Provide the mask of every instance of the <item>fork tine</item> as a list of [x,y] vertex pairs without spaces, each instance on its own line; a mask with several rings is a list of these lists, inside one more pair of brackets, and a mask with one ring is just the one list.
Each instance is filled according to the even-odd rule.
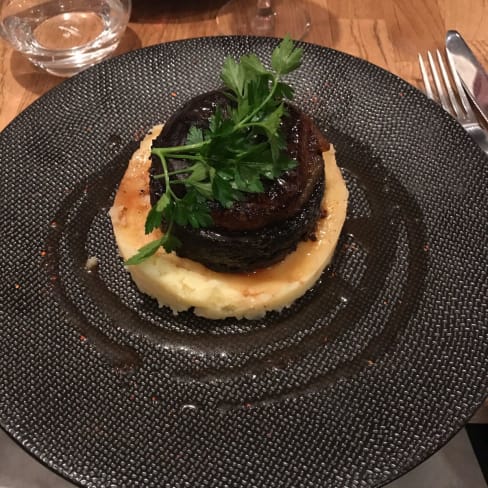
[[439,50],[436,50],[436,53],[438,62],[444,82],[444,84],[447,90],[449,99],[458,119],[463,117],[464,115],[460,106],[453,91],[450,79],[445,66],[443,59]]
[[432,55],[429,50],[427,54],[428,56],[429,62],[433,77],[436,90],[440,100],[441,104],[445,110],[452,114],[451,108],[441,81]]
[[431,86],[430,82],[425,66],[424,61],[421,54],[419,53],[418,55],[420,68],[423,81],[425,88],[426,94],[430,99],[434,99],[434,97]]
[[456,85],[460,100],[466,112],[468,118],[474,119],[475,117],[474,113],[472,109],[463,87],[460,79],[453,62],[452,56],[450,52],[446,50],[446,54],[447,58],[455,85]]

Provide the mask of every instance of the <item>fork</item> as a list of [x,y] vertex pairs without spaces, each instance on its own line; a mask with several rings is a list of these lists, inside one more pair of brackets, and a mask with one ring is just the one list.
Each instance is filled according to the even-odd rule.
[[458,75],[447,52],[447,57],[450,67],[451,75],[456,87],[457,94],[462,105],[459,104],[443,59],[439,50],[436,50],[437,62],[442,76],[441,80],[433,55],[429,50],[427,53],[429,64],[437,95],[434,94],[422,55],[418,55],[419,59],[419,63],[426,94],[429,98],[435,101],[439,101],[442,106],[451,116],[455,117],[462,126],[488,156],[488,133],[480,126],[467,98]]

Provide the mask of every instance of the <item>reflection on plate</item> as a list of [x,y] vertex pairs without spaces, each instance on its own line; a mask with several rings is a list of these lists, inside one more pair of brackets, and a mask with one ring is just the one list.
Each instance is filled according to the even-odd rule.
[[[1,135],[3,251],[0,350],[0,424],[39,459],[74,482],[91,486],[302,486],[379,486],[414,466],[444,444],[479,406],[487,390],[486,346],[486,247],[488,165],[480,151],[455,122],[411,86],[371,64],[335,51],[304,43],[305,63],[289,80],[296,88],[298,105],[310,113],[335,145],[350,192],[350,213],[333,264],[314,288],[288,310],[259,321],[208,321],[186,313],[175,316],[135,290],[118,257],[107,212],[130,155],[148,128],[164,120],[190,96],[219,86],[218,72],[226,55],[254,51],[266,58],[276,44],[273,39],[233,37],[187,40],[136,51],[99,65],[63,83],[22,113]],[[99,260],[97,268],[87,273],[84,263],[93,255]]]

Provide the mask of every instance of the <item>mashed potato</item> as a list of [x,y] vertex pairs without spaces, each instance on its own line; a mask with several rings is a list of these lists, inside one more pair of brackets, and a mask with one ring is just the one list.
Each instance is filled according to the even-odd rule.
[[[156,299],[160,306],[168,306],[175,313],[193,308],[195,314],[212,319],[231,317],[253,319],[261,317],[271,310],[280,311],[306,292],[317,280],[324,269],[331,261],[346,215],[348,192],[340,171],[336,164],[333,146],[330,150],[323,154],[326,177],[326,186],[322,207],[326,216],[318,221],[316,232],[317,240],[299,243],[297,249],[282,261],[272,266],[249,273],[218,273],[207,268],[199,263],[167,253],[162,249],[142,263],[127,268],[140,291]],[[146,216],[150,209],[149,182],[150,151],[152,142],[160,133],[162,126],[155,126],[142,142],[130,161],[126,172],[119,186],[110,215],[116,240],[120,254],[124,260],[134,255],[140,247],[161,236],[159,229],[146,236],[144,229]]]

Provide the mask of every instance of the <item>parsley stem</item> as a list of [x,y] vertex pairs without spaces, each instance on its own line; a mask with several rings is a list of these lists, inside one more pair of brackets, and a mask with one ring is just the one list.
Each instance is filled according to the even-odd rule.
[[167,163],[165,156],[162,153],[158,152],[157,154],[161,161],[161,162],[163,169],[163,178],[164,176],[165,184],[166,188],[165,193],[173,198],[173,200],[180,200],[172,190],[171,187],[171,183],[168,170]]
[[171,234],[172,229],[174,224],[174,219],[170,219],[168,226],[165,232],[164,233],[163,239],[166,237],[167,240]]
[[168,192],[170,188],[170,181],[168,171],[167,163],[164,154],[159,151],[158,152],[157,154],[159,158],[160,158],[163,169],[163,173],[165,181],[166,187],[166,192]]
[[161,157],[160,155],[167,155],[175,153],[180,153],[184,151],[189,151],[198,150],[205,146],[209,144],[210,140],[204,140],[204,141],[192,144],[179,146],[175,146],[162,148],[153,148],[152,153]]
[[154,175],[151,177],[154,179],[161,179],[166,178],[166,175],[171,176],[177,175],[179,174],[192,173],[194,169],[193,165],[179,170],[175,170],[170,172],[164,172],[160,174]]
[[[171,158],[175,159],[179,159],[196,160],[201,161],[202,159],[203,158],[199,155],[183,154],[171,154]],[[173,174],[176,172],[171,172],[168,174]]]

